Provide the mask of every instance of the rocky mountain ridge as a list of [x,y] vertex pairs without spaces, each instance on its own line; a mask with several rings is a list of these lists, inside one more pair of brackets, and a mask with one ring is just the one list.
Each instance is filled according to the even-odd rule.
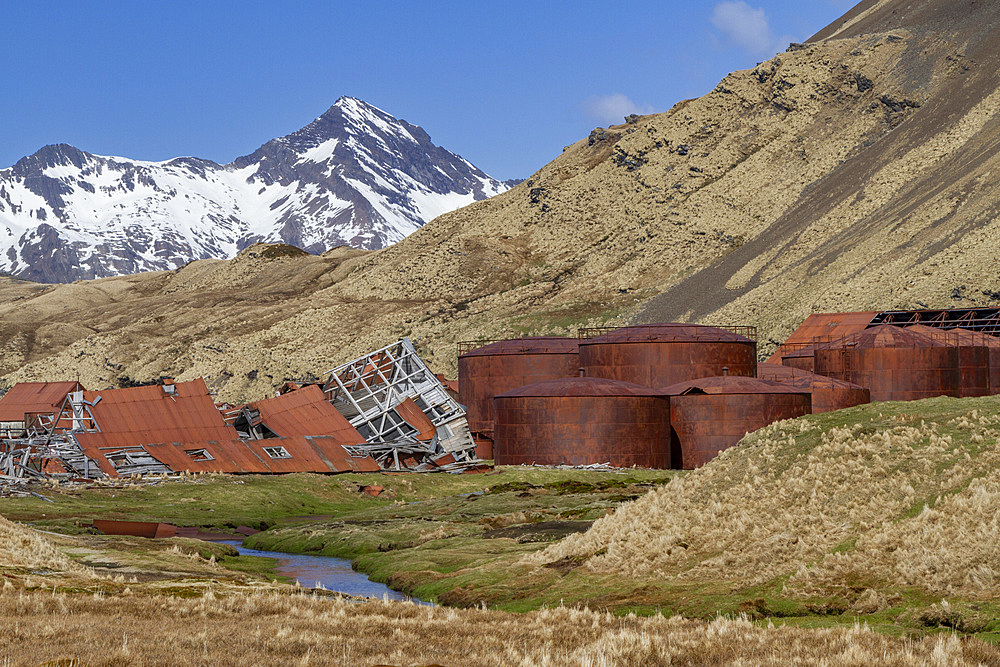
[[373,250],[395,243],[438,215],[507,190],[510,185],[491,178],[462,158],[434,144],[425,131],[355,98],[343,97],[312,123],[292,134],[267,142],[253,153],[223,165],[197,158],[179,158],[159,163],[94,155],[65,144],[47,146],[0,172],[0,270],[16,276],[44,282],[59,282],[176,268],[194,259],[229,258],[255,242],[285,242],[316,253],[341,245]]

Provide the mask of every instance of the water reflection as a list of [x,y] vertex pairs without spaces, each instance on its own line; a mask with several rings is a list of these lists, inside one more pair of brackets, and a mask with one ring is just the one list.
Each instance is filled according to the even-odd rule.
[[219,540],[217,542],[234,546],[241,555],[275,558],[278,562],[277,569],[278,573],[293,580],[298,580],[303,587],[316,587],[318,583],[328,590],[351,595],[413,602],[427,605],[431,604],[390,589],[384,584],[371,581],[366,575],[353,570],[349,560],[331,557],[295,554],[257,550],[244,547],[239,540]]

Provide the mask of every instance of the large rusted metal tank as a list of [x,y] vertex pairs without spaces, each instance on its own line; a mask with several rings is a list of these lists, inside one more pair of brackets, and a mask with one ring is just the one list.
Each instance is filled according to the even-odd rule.
[[810,393],[812,397],[812,412],[816,414],[829,412],[870,403],[870,391],[866,388],[836,379],[816,374],[796,368],[774,363],[760,363],[757,376],[760,379],[787,385]]
[[996,351],[1000,356],[1000,340],[980,333],[958,329],[946,330],[918,324],[905,327],[909,330],[918,332],[945,344],[959,349],[960,397],[973,397],[990,395],[991,355],[990,340],[996,341],[997,347]]
[[775,422],[807,415],[811,413],[811,398],[809,392],[782,384],[754,378],[725,376],[705,378],[683,382],[662,389],[670,398],[671,446],[671,460],[674,468],[693,469],[706,464],[721,452],[735,445],[747,434]]
[[608,463],[621,467],[636,466],[661,469],[670,468],[670,428],[668,399],[661,392],[634,384],[600,378],[579,377],[536,383],[499,395],[495,398],[496,422],[493,453],[496,465],[543,464],[547,465]]
[[500,341],[487,344],[463,343],[459,344],[458,373],[459,402],[466,407],[470,430],[481,440],[488,440],[493,434],[495,417],[493,399],[497,395],[513,389],[545,380],[575,377],[579,375],[578,340],[559,337],[529,337],[520,339]]
[[890,325],[880,325],[815,348],[816,373],[864,386],[870,390],[872,401],[904,401],[943,396],[961,396],[961,379],[959,349],[918,332]]
[[589,377],[601,377],[633,383],[649,387],[661,387],[696,378],[723,375],[753,377],[756,371],[757,356],[756,333],[752,327],[738,327],[733,331],[721,328],[688,324],[655,324],[628,327],[611,331],[580,341],[580,363]]

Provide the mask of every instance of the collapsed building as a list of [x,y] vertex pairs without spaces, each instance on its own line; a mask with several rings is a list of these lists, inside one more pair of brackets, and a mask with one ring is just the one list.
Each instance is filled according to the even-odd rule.
[[326,473],[401,470],[458,472],[479,465],[464,409],[420,358],[410,341],[405,339],[328,371],[326,383],[286,384],[278,396],[242,405],[216,405],[203,379],[175,383],[170,378],[153,385],[96,391],[85,389],[75,382],[18,384],[0,399],[3,430],[0,434],[0,481],[33,478],[57,473],[86,478],[174,472],[271,473],[305,472]]

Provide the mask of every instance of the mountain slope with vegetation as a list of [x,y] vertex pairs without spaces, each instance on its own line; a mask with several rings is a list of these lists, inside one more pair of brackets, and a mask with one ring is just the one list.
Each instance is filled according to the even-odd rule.
[[95,387],[167,373],[182,378],[205,374],[222,399],[252,398],[273,390],[283,378],[319,374],[340,362],[408,334],[436,369],[454,373],[456,340],[573,331],[580,326],[668,320],[752,324],[760,327],[763,353],[785,338],[811,311],[1000,304],[1000,277],[995,273],[1000,122],[993,112],[1000,101],[999,8],[995,3],[885,0],[863,4],[809,42],[754,68],[729,75],[711,92],[658,115],[631,118],[621,126],[598,128],[509,192],[439,217],[396,245],[372,253],[336,249],[317,257],[251,248],[229,263],[201,260],[177,270],[46,288],[23,283],[0,285],[1,382],[72,375]]

